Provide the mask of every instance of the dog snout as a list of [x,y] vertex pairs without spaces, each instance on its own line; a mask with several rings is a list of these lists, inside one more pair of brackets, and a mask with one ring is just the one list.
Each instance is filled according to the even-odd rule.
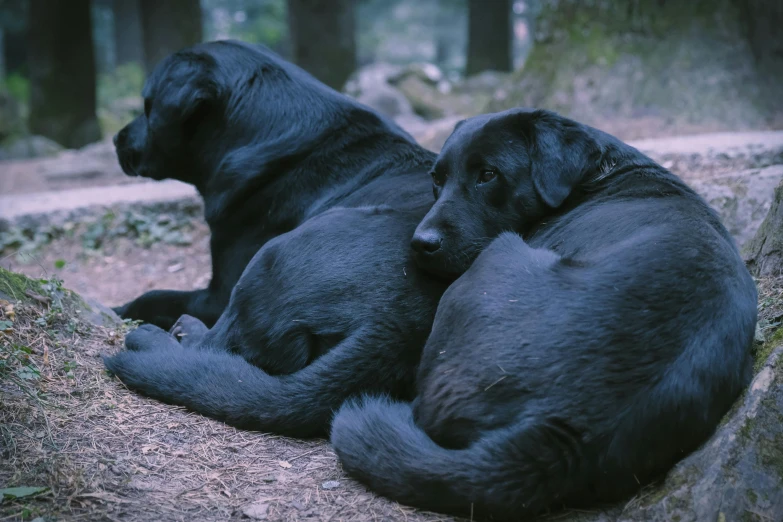
[[115,148],[124,147],[127,142],[127,133],[128,135],[127,127],[121,129],[115,136],[114,134],[113,141]]
[[411,246],[416,253],[423,254],[432,254],[440,249],[442,242],[442,238],[438,233],[433,230],[425,230],[421,231],[417,231],[411,241]]

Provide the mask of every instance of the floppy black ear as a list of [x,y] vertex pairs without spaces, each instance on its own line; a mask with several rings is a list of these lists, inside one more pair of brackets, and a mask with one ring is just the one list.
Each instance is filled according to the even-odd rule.
[[558,208],[584,177],[596,167],[600,160],[601,148],[598,142],[591,134],[589,129],[576,122],[547,111],[537,111],[525,114],[527,120],[526,131],[530,141],[531,151],[531,173],[534,186],[539,195],[546,204],[552,208]]
[[186,50],[169,57],[163,81],[169,81],[174,88],[171,103],[178,109],[182,121],[186,122],[202,111],[206,107],[217,100],[220,95],[220,86],[215,77],[215,69],[216,65],[214,59],[206,54]]
[[180,107],[181,107],[183,119],[187,121],[194,119],[198,114],[202,112],[218,99],[219,95],[219,88],[216,82],[209,75],[205,75],[192,81],[190,92],[184,92]]

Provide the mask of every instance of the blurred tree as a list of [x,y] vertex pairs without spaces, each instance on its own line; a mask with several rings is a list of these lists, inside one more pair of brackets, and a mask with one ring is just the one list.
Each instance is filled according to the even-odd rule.
[[511,19],[512,7],[512,0],[468,0],[468,48],[467,53],[466,76],[474,75],[488,70],[499,71],[511,71],[513,66],[512,53],[512,40],[513,36]]
[[114,70],[116,66],[116,49],[114,43],[114,4],[113,0],[91,0],[92,39],[94,48],[94,57],[96,66],[96,70],[99,76],[103,73],[108,73]]
[[114,34],[116,54],[116,66],[131,63],[144,64],[144,52],[141,19],[141,13],[139,0],[114,0]]
[[779,77],[783,69],[783,33],[780,28],[783,24],[783,0],[737,0],[746,34],[758,66],[765,73],[771,73]]
[[90,0],[70,0],[66,2],[53,2],[46,0],[29,0],[29,17],[36,22],[28,25],[28,44],[30,79],[30,103],[29,126],[31,132],[47,137],[65,146],[73,148],[82,146],[100,139],[101,134],[96,115],[96,77],[94,51],[92,41]]
[[148,74],[152,71],[159,61],[174,52],[202,41],[203,36],[201,7],[199,0],[140,0],[141,10],[142,30],[144,45],[145,68]]
[[26,42],[27,6],[25,0],[0,0],[0,47],[2,70],[0,77],[11,73],[26,74],[27,62]]
[[204,15],[204,22],[205,38],[209,40],[233,38],[252,43],[261,43],[266,45],[282,55],[286,55],[287,33],[286,0],[202,0],[201,4]]
[[288,0],[288,11],[289,31],[293,61],[323,82],[340,91],[350,75],[356,67],[355,21],[353,0]]

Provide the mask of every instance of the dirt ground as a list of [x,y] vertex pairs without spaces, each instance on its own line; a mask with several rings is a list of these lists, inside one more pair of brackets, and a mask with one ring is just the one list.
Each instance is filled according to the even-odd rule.
[[[346,476],[326,441],[300,440],[234,429],[223,424],[134,394],[105,372],[99,355],[119,351],[128,326],[108,321],[101,326],[91,326],[84,318],[77,299],[58,297],[58,278],[65,279],[64,287],[82,288],[85,294],[112,304],[136,295],[142,288],[166,286],[189,289],[209,272],[205,229],[192,245],[183,247],[156,244],[145,250],[126,237],[104,246],[102,253],[85,251],[78,238],[57,240],[22,260],[7,255],[2,264],[35,277],[44,275],[55,283],[34,283],[22,293],[8,289],[0,272],[0,291],[12,298],[0,304],[0,487],[25,486],[44,488],[39,494],[2,502],[0,520],[216,521],[220,520],[449,521],[455,518],[415,510],[380,498]],[[760,281],[760,326],[768,336],[779,326],[783,313],[783,279]],[[575,521],[614,520],[624,507],[614,506],[605,511],[559,511],[543,519]],[[624,505],[627,509],[646,499],[644,491]],[[59,259],[66,263],[63,269],[52,268]]]
[[[86,297],[90,297],[107,306],[120,305],[151,289],[167,289],[188,290],[206,287],[211,277],[211,261],[209,253],[209,235],[207,225],[202,221],[194,221],[189,233],[193,240],[192,244],[179,246],[159,242],[147,248],[140,246],[132,239],[123,237],[117,238],[106,244],[99,250],[86,249],[80,240],[72,238],[60,238],[43,248],[28,252],[6,254],[0,261],[1,267],[37,278],[47,278],[55,276],[63,280],[65,286]],[[64,262],[62,268],[57,267]]]
[[[25,362],[11,373],[0,373],[0,460],[0,485],[48,487],[41,495],[4,502],[0,508],[0,520],[126,520],[232,520],[244,518],[266,520],[399,520],[422,521],[449,520],[453,518],[419,512],[379,498],[345,476],[326,441],[303,441],[240,430],[133,394],[105,372],[99,354],[121,350],[124,326],[90,327],[68,311],[52,314],[52,304],[30,300],[14,306],[12,327],[0,343],[7,368],[14,357],[14,347],[29,347],[30,353],[19,352]],[[195,225],[194,244],[184,247],[156,244],[146,249],[123,237],[97,252],[88,251],[74,238],[63,238],[25,256],[6,255],[1,265],[33,277],[62,278],[65,286],[109,305],[121,303],[152,287],[189,289],[200,286],[210,278],[206,228],[200,223]],[[8,320],[8,302],[0,304],[0,321]],[[55,268],[57,261],[66,261],[62,269]],[[22,375],[21,382],[6,379]]]

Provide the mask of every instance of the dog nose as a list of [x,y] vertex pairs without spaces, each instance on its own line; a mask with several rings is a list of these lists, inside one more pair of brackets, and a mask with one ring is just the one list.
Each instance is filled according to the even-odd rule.
[[424,231],[422,232],[417,232],[412,239],[411,244],[412,248],[418,253],[427,254],[432,254],[441,248],[442,238],[436,233],[432,231]]

